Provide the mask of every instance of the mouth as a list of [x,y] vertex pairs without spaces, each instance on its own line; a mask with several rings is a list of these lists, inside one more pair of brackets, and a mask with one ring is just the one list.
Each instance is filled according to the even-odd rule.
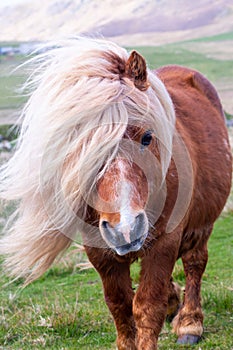
[[140,250],[142,247],[144,243],[146,236],[145,234],[145,236],[135,240],[135,241],[132,242],[118,247],[114,247],[115,252],[119,255],[122,256],[127,254],[131,252],[135,252]]

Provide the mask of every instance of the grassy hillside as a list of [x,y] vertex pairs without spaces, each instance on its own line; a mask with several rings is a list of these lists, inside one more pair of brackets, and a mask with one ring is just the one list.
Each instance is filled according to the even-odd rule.
[[26,77],[24,70],[21,68],[17,68],[26,59],[20,56],[10,57],[0,56],[0,118],[1,116],[1,110],[8,109],[15,109],[19,107],[26,100],[20,92],[20,88],[25,81]]
[[[209,78],[216,86],[225,105],[225,110],[233,114],[232,96],[233,90],[233,83],[231,78],[233,75],[233,52],[231,55],[231,49],[233,41],[233,32],[223,34],[196,40],[154,47],[138,47],[128,48],[129,50],[136,49],[146,57],[149,67],[152,69],[169,64],[176,64],[185,65],[191,68],[197,69]],[[26,58],[21,57],[2,57],[0,60],[0,123],[2,114],[6,115],[6,110],[19,107],[26,99],[19,93],[18,89],[26,79],[25,70],[19,68],[15,70]],[[229,51],[220,50],[225,52],[225,57],[218,57],[218,47],[221,45]],[[213,44],[208,51],[204,50],[203,45],[206,47],[205,42]],[[231,92],[228,97],[226,89]],[[13,112],[11,110],[9,114]]]
[[175,64],[187,66],[194,69],[198,70],[207,76],[210,80],[214,82],[221,78],[221,79],[226,78],[233,75],[233,66],[232,61],[220,61],[216,59],[207,58],[204,54],[193,52],[185,48],[185,44],[179,45],[175,44],[172,44],[159,47],[138,47],[134,48],[143,54],[147,59],[150,68],[152,69],[157,68],[164,65]]

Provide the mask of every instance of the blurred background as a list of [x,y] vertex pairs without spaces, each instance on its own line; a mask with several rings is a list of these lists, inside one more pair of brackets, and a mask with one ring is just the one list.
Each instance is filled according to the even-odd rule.
[[17,89],[26,78],[23,69],[13,70],[31,53],[36,49],[41,42],[78,35],[103,36],[129,49],[136,48],[146,57],[151,69],[166,64],[182,64],[199,70],[213,82],[219,93],[228,118],[233,114],[233,4],[232,0],[198,0],[194,1],[184,0],[127,0],[106,0],[102,1],[92,0],[42,0],[38,1],[20,0],[0,0],[0,21],[1,25],[0,38],[0,124],[10,123],[16,120],[18,113],[16,109],[21,106],[24,99],[16,93]]

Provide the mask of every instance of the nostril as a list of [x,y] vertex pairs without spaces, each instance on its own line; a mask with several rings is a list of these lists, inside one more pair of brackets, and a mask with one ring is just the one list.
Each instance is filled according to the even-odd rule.
[[108,227],[108,222],[104,220],[103,220],[101,224],[104,229],[107,229]]
[[148,222],[147,218],[144,213],[141,213],[137,215],[135,219],[135,223],[134,232],[142,232],[146,233],[148,230]]
[[136,220],[136,224],[139,224],[140,225],[141,223],[142,225],[145,219],[145,217],[143,213],[142,213],[138,215],[137,214]]

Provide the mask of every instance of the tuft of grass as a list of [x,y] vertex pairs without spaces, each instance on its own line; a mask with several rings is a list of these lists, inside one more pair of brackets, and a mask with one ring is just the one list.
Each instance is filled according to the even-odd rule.
[[233,119],[233,115],[225,111],[224,112],[227,120],[232,120]]
[[16,126],[9,124],[11,125],[0,125],[0,134],[3,138],[8,140],[11,141],[15,140],[18,136],[18,127],[14,127]]

